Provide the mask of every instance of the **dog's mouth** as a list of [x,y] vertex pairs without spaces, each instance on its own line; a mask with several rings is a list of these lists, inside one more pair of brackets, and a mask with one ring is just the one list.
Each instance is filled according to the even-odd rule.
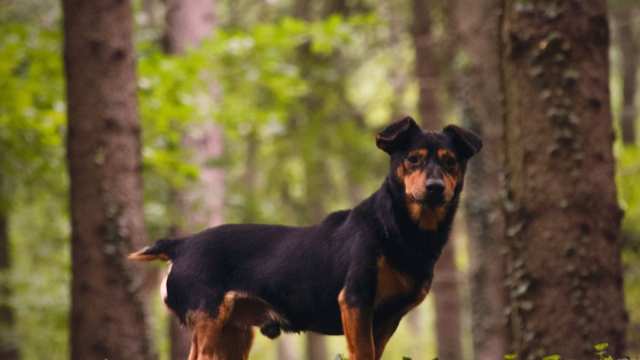
[[445,200],[444,194],[435,194],[426,197],[420,201],[422,204],[427,206],[431,208],[435,208],[440,207],[444,205],[446,201]]
[[434,209],[444,206],[447,202],[444,194],[430,194],[432,195],[421,197],[416,197],[411,195],[409,196],[410,200],[423,206]]

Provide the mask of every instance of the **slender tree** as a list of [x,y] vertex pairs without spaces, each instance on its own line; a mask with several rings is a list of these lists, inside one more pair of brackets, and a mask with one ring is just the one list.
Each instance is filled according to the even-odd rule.
[[[433,2],[428,0],[413,0],[413,35],[415,50],[415,69],[419,87],[418,112],[425,128],[436,130],[442,128],[443,124],[442,116],[442,106],[438,98],[437,94],[446,90],[444,78],[441,78],[437,59],[432,31],[432,21],[430,9],[434,7]],[[458,360],[462,358],[462,351],[460,327],[460,307],[459,276],[455,260],[455,250],[454,243],[452,240],[444,250],[436,266],[434,281],[432,288],[435,301],[436,325],[436,334],[438,354],[443,359]]]
[[504,221],[501,210],[501,195],[503,172],[503,146],[502,106],[499,82],[500,75],[499,46],[500,39],[499,35],[501,0],[465,0],[458,10],[465,14],[457,24],[461,47],[469,60],[464,72],[457,82],[466,120],[471,128],[481,136],[484,144],[482,152],[470,163],[465,205],[469,241],[471,322],[473,339],[473,355],[475,359],[482,360],[500,359],[507,353],[506,322],[504,311],[506,296],[504,281],[504,257],[502,249],[506,246],[504,236]]
[[621,5],[612,12],[614,20],[617,46],[620,51],[621,75],[622,101],[622,110],[620,120],[620,125],[622,140],[625,145],[635,144],[636,140],[636,124],[637,110],[635,101],[636,95],[638,76],[638,67],[640,64],[640,44],[636,35],[633,22],[635,10],[637,10],[637,5]]
[[[382,12],[387,18],[389,33],[387,48],[390,48],[392,53],[400,53],[403,47],[403,37],[407,35],[406,18],[409,16],[406,7],[397,6],[398,4],[390,2],[384,2]],[[388,80],[393,91],[393,96],[391,100],[390,107],[391,119],[398,119],[404,116],[408,113],[407,109],[403,106],[403,99],[412,78],[412,72],[407,70],[408,66],[399,65],[401,66],[393,66],[388,71]],[[397,61],[401,61],[400,57]]]
[[5,209],[5,204],[0,204],[0,300],[0,359],[12,360],[19,359],[20,355],[16,341],[15,326],[15,317],[14,310],[10,303],[11,299],[11,287],[9,283],[9,272],[11,268],[9,238],[9,219]]
[[[307,360],[321,360],[327,358],[327,354],[326,345],[324,339],[321,335],[310,332],[306,334],[305,352]],[[311,76],[311,65],[317,60],[311,52],[310,48],[308,44],[300,47],[297,53],[302,73],[306,77],[308,81],[312,81]],[[302,20],[308,21],[312,21],[312,1],[306,0],[296,0],[293,5],[293,10],[294,16]],[[315,194],[314,191],[325,191],[319,187],[314,187],[314,180],[316,184],[320,178],[314,175],[322,173],[311,174],[312,165],[307,158],[305,162],[307,177],[307,194],[311,197],[317,197],[322,193]],[[324,206],[322,199],[318,198],[319,202],[315,203],[308,199],[314,205],[313,214],[307,214],[305,221],[313,222],[320,219],[324,210]],[[313,113],[313,108],[318,102],[310,96],[307,96],[304,100],[305,111],[309,114]],[[307,117],[307,115],[302,114],[301,117]],[[313,165],[317,165],[316,161]]]
[[505,204],[508,244],[509,309],[514,350],[524,359],[537,359],[554,352],[567,359],[585,359],[593,357],[593,344],[607,342],[614,357],[621,357],[625,349],[626,316],[624,306],[619,230],[622,213],[617,205],[612,148],[613,135],[610,105],[608,63],[609,34],[605,0],[580,0],[524,2],[509,0],[504,2],[501,36],[502,92],[505,98],[504,118],[507,198]]
[[130,2],[64,0],[64,53],[68,115],[67,152],[71,189],[72,264],[71,359],[154,359],[146,331],[146,323],[143,305],[138,292],[142,278],[134,276],[126,261],[126,253],[146,242],[142,208],[140,129],[137,117],[135,59],[132,41],[132,11]]
[[[175,205],[180,215],[188,212],[189,216],[177,218],[174,230],[177,234],[201,230],[205,227],[220,225],[223,218],[224,172],[220,169],[213,168],[209,165],[211,160],[221,156],[223,147],[222,130],[211,122],[197,124],[190,128],[183,141],[192,161],[198,165],[200,172],[198,181],[189,185],[188,189],[181,189],[174,192]],[[168,54],[180,55],[190,48],[198,46],[203,39],[211,35],[216,22],[215,9],[215,0],[168,0],[166,4],[166,14],[165,49]],[[189,338],[187,329],[183,328],[173,316],[170,321],[171,359],[185,359],[188,353]]]

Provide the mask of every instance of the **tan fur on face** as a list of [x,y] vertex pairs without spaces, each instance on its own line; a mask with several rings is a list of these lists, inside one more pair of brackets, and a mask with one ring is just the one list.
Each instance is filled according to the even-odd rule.
[[[404,184],[406,205],[411,219],[423,230],[435,231],[446,215],[447,205],[452,199],[455,193],[459,171],[458,165],[452,169],[442,169],[443,174],[442,178],[445,186],[444,193],[445,205],[435,208],[431,208],[420,203],[421,201],[425,200],[426,192],[426,182],[428,178],[426,171],[419,165],[413,165],[406,159],[396,168],[395,175]],[[449,150],[440,148],[436,154],[441,161],[445,157],[450,157],[456,159],[455,154]],[[423,162],[428,153],[427,149],[420,149],[409,152],[408,156],[419,156]]]
[[[444,172],[443,178],[445,186],[444,195],[445,201],[448,202],[453,198],[454,193],[457,182],[457,178],[459,173],[458,167],[456,165],[455,169]],[[437,154],[440,159],[446,156],[451,158],[456,159],[455,154],[450,151],[446,149],[438,149]]]
[[405,189],[405,193],[413,200],[423,200],[426,194],[426,189],[425,185],[427,178],[426,172],[423,170],[417,170],[410,173],[403,178]]
[[419,157],[426,158],[428,154],[428,150],[426,149],[418,149],[409,152],[409,156],[414,155],[421,156]]
[[454,175],[449,174],[445,174],[443,177],[444,182],[445,186],[444,193],[445,202],[450,202],[453,197],[454,194],[457,181]]

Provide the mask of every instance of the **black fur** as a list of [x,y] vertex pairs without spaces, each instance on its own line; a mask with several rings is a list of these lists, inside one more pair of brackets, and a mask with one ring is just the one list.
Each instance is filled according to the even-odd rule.
[[[181,240],[161,240],[142,254],[164,254],[174,263],[167,281],[167,305],[184,321],[189,310],[206,310],[214,316],[225,293],[232,290],[243,292],[263,299],[282,317],[282,321],[268,321],[260,329],[268,337],[277,337],[281,331],[313,331],[325,334],[343,334],[338,301],[338,293],[344,288],[348,305],[357,306],[372,306],[376,295],[376,260],[383,255],[392,267],[413,279],[416,284],[424,284],[431,281],[435,264],[447,240],[461,191],[467,159],[481,148],[481,143],[475,135],[456,127],[447,127],[443,133],[422,132],[412,119],[407,118],[389,127],[377,137],[378,146],[390,154],[390,172],[377,191],[352,209],[330,213],[320,224],[304,227],[248,224],[217,226]],[[410,218],[405,202],[404,185],[393,172],[411,149],[426,148],[430,154],[443,147],[457,153],[461,173],[445,217],[434,232],[423,230]],[[390,315],[412,301],[412,294],[378,306],[374,311],[374,320]]]

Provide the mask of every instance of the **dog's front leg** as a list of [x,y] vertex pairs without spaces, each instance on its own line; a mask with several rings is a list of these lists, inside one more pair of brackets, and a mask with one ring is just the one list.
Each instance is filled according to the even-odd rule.
[[371,307],[367,306],[353,306],[348,303],[346,297],[344,288],[339,294],[338,301],[340,307],[341,317],[344,334],[346,338],[351,360],[373,360],[375,355],[375,349],[373,335],[373,312]]
[[375,354],[375,359],[377,360],[382,358],[382,354],[386,345],[396,330],[401,320],[401,316],[396,315],[382,320],[375,324],[374,332]]

